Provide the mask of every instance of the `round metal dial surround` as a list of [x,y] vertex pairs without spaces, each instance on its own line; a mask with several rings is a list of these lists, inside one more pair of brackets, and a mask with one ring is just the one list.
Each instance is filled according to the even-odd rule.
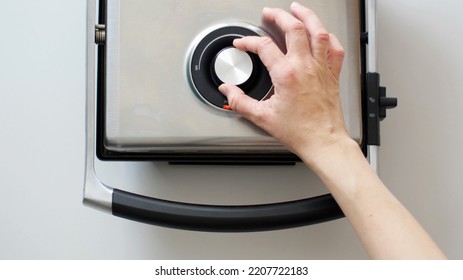
[[[188,68],[188,75],[193,89],[202,100],[213,107],[224,110],[227,106],[228,102],[225,96],[221,94],[218,88],[223,82],[218,76],[215,69],[215,63],[218,56],[221,52],[233,48],[233,40],[239,38],[247,36],[262,36],[267,34],[259,28],[252,25],[242,24],[230,24],[211,27],[200,34],[195,40],[191,50]],[[257,100],[262,100],[270,93],[273,87],[268,71],[256,54],[246,52],[252,63],[252,69],[248,75],[248,79],[237,85],[248,95]]]

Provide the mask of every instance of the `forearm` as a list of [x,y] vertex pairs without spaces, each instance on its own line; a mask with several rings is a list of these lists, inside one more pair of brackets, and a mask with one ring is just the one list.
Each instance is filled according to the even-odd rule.
[[358,146],[349,136],[345,128],[339,93],[339,78],[344,55],[344,51],[339,41],[333,34],[329,34],[313,11],[293,2],[290,8],[290,13],[280,9],[263,9],[263,18],[267,23],[277,25],[285,34],[287,51],[283,52],[271,39],[262,37],[245,37],[234,41],[234,46],[243,51],[256,53],[268,69],[274,85],[273,95],[267,99],[258,101],[245,94],[240,88],[234,85],[222,85],[218,88],[227,98],[231,109],[237,112],[268,132],[289,149],[299,155],[323,181],[347,216],[365,247],[370,257],[387,259],[406,258],[441,258],[445,257],[421,227],[408,212],[386,188],[369,165]]
[[345,141],[344,143],[334,146],[319,154],[315,158],[311,155],[304,155],[303,150],[300,154],[304,161],[317,173],[335,198],[349,220],[371,258],[376,259],[440,259],[446,257],[419,224],[398,200],[388,190],[368,163],[357,144],[353,141]]

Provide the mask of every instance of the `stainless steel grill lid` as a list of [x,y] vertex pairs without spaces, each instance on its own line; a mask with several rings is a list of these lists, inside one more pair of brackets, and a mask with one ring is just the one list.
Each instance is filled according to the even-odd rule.
[[[264,6],[288,8],[292,1],[280,0],[252,1],[245,0],[223,1],[148,0],[107,0],[106,45],[106,92],[104,144],[107,150],[122,152],[146,152],[150,151],[177,152],[193,151],[238,152],[262,151],[269,152],[286,152],[272,137],[234,113],[222,109],[225,98],[217,90],[217,81],[210,82],[199,79],[195,82],[195,67],[201,67],[195,56],[201,56],[202,61],[213,60],[215,56],[230,45],[233,38],[248,35],[268,35],[281,42],[281,34],[261,23],[261,12]],[[330,32],[336,34],[345,48],[346,56],[340,83],[345,118],[350,135],[360,143],[362,138],[360,55],[359,0],[338,1],[312,0],[302,2],[317,12]],[[257,99],[265,98],[270,92],[269,81],[256,86],[264,77],[254,77],[253,81],[248,82],[246,90]],[[254,69],[254,75],[261,75],[264,70]],[[251,57],[258,68],[258,57]],[[212,38],[204,38],[214,33]]]

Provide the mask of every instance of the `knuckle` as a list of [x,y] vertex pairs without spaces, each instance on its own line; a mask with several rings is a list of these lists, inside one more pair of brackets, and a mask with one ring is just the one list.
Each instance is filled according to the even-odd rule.
[[336,49],[330,50],[330,54],[335,57],[342,58],[344,58],[345,54],[345,52],[343,48],[338,48]]
[[339,42],[335,35],[330,33],[329,35],[331,43],[331,46],[329,51],[331,55],[338,57],[343,58],[345,54],[345,51],[341,44]]
[[268,48],[272,43],[273,45],[273,40],[271,38],[264,36],[266,37],[261,37],[261,39],[258,45],[258,50],[262,50]]
[[290,24],[289,29],[294,32],[301,33],[305,33],[306,31],[305,25],[300,21],[295,21]]
[[253,111],[251,115],[249,116],[252,121],[258,125],[261,126],[265,124],[267,120],[267,115],[264,110],[259,110],[258,108],[254,110]]
[[300,71],[298,71],[297,67],[289,63],[284,67],[282,67],[277,79],[278,83],[282,86],[289,86],[295,82],[298,78]]
[[318,41],[319,42],[325,43],[329,42],[330,38],[330,36],[328,32],[324,31],[319,31],[321,32],[316,33],[314,37],[314,39]]
[[239,107],[240,102],[239,97],[235,95],[232,95],[228,97],[228,102],[232,109],[233,108],[235,110],[239,110],[240,105]]
[[284,75],[283,76],[285,81],[293,81],[296,77],[298,73],[298,71],[294,68],[296,67],[288,67],[284,73]]

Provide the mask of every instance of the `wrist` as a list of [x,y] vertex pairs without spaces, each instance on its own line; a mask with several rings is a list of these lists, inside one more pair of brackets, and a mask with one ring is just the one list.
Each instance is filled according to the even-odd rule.
[[358,181],[366,174],[374,173],[359,146],[358,143],[349,137],[347,137],[318,149],[317,151],[303,150],[299,155],[304,162],[318,175],[331,192],[345,191],[352,194],[356,192],[356,188],[359,186]]
[[348,136],[343,136],[336,140],[328,141],[324,141],[324,143],[316,147],[311,146],[307,145],[300,148],[296,152],[301,159],[312,169],[316,169],[325,168],[325,165],[342,160],[349,156],[356,155],[359,153],[363,155],[363,154],[357,142],[352,139]]

